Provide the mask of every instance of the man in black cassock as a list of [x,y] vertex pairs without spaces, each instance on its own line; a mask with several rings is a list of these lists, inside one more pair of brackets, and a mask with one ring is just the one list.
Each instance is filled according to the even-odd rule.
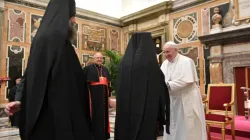
[[124,56],[120,64],[119,68],[119,72],[117,81],[116,98],[116,111],[115,134],[115,140],[157,140],[157,121],[160,122],[160,125],[166,125],[166,130],[169,134],[170,116],[170,100],[168,90],[164,80],[164,76],[157,62],[156,53],[152,38],[150,33],[136,33],[132,35]]
[[25,71],[23,76],[20,78],[20,82],[16,85],[15,95],[14,100],[7,104],[5,108],[5,112],[10,116],[12,116],[17,112],[20,110],[22,96],[23,94],[23,90],[26,77],[26,71]]
[[15,95],[14,100],[8,103],[5,108],[5,112],[10,116],[18,115],[17,119],[18,125],[19,126],[20,119],[19,115],[20,117],[19,110],[20,112],[21,100],[23,92],[24,85],[26,76],[26,71],[25,71],[23,76],[20,79],[19,83],[17,85],[16,83],[15,89],[15,93],[14,93]]
[[109,81],[111,80],[109,74],[108,69],[103,66],[103,55],[100,53],[96,53],[93,59],[94,59],[92,64],[90,64],[84,68],[84,71],[86,79],[88,83],[89,91],[89,99],[90,103],[92,131],[94,139],[95,140],[106,140],[110,138],[110,133],[109,112],[109,104],[110,90]]
[[31,49],[26,72],[26,78],[21,103],[21,110],[20,135],[23,140],[91,140],[90,126],[89,123],[90,119],[88,98],[87,89],[84,85],[86,85],[84,77],[80,63],[71,42],[75,36],[75,28],[74,30],[76,8],[75,7],[75,0],[50,0],[37,33],[31,45]]
[[[17,90],[17,86],[19,85],[21,78],[22,77],[17,77],[13,79],[13,85],[10,89],[8,95],[9,102],[11,103],[15,101],[16,92]],[[11,125],[13,127],[19,127],[19,113],[17,113],[15,114],[11,115],[13,116],[9,116]]]

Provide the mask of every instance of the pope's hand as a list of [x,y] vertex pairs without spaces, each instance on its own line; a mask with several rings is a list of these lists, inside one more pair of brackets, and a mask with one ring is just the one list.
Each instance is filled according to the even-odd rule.
[[5,111],[9,116],[13,116],[12,115],[20,110],[21,102],[19,101],[13,101],[15,102],[11,102],[6,105]]

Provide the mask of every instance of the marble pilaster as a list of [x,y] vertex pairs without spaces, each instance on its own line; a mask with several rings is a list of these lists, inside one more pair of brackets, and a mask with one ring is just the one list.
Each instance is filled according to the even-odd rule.
[[212,84],[216,84],[223,83],[223,69],[222,58],[223,60],[222,51],[222,46],[220,45],[216,45],[218,46],[212,46],[210,49],[210,57],[209,55],[210,63],[210,83]]

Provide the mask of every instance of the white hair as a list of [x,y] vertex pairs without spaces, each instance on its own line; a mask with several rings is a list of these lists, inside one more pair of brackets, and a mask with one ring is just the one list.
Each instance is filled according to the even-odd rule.
[[93,58],[95,58],[98,54],[99,56],[99,54],[103,56],[102,53],[98,52],[94,54]]
[[166,46],[166,45],[174,48],[178,48],[176,43],[173,42],[173,41],[169,41],[165,43],[164,46]]

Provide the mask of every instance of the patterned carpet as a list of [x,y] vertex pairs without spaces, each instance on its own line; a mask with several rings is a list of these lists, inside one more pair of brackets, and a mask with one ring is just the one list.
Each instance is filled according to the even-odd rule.
[[[20,138],[18,134],[18,129],[16,128],[8,128],[8,126],[4,126],[0,127],[0,140],[20,140]],[[109,140],[114,140],[114,131],[115,115],[115,109],[112,109],[111,107],[110,112],[110,116],[111,132],[111,139]],[[0,123],[4,124],[2,123],[9,124],[5,122],[4,122],[0,122]],[[158,140],[162,140],[162,138],[158,138]],[[6,118],[5,121],[7,120]]]

